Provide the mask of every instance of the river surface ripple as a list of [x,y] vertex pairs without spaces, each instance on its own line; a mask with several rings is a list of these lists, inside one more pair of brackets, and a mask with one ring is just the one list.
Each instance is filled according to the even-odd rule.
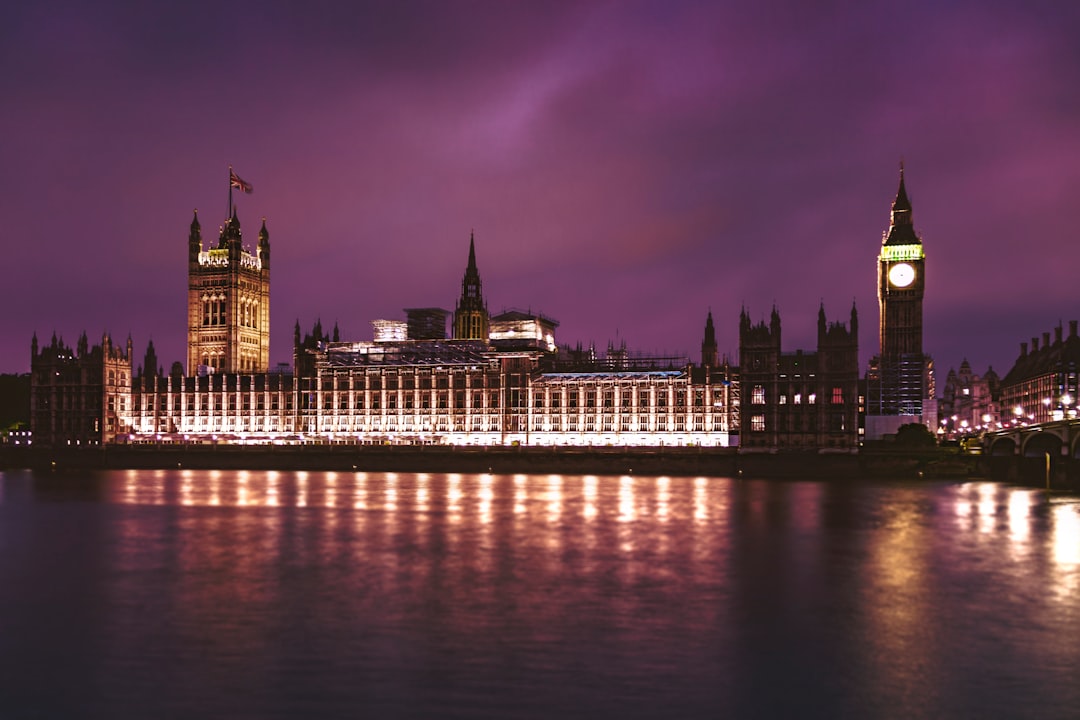
[[1080,503],[1034,490],[987,483],[777,482],[683,477],[204,471],[94,472],[72,475],[0,472],[0,717],[278,718],[375,717],[545,718],[550,717],[1004,717],[1075,718],[1080,710]]

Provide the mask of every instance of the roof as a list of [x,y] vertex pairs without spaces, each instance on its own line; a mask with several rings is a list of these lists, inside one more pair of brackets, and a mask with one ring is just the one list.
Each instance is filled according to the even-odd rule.
[[623,371],[601,372],[554,372],[541,374],[534,382],[548,382],[562,380],[619,380],[642,379],[653,379],[660,380],[684,376],[685,372],[681,370],[661,370],[659,371]]

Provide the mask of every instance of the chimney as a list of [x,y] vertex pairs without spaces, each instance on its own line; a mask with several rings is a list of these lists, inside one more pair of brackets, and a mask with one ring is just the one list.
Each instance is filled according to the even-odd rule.
[[1063,337],[1063,328],[1060,323],[1055,329],[1055,344],[1061,344]]
[[1026,342],[1022,342],[1020,343],[1021,353],[1021,357],[1025,357],[1027,355],[1028,347],[1028,343]]
[[1033,337],[1031,340],[1031,347],[1033,353],[1037,352],[1039,348],[1039,341],[1037,337]]
[[1069,323],[1069,337],[1077,337],[1077,330],[1078,320],[1071,320]]

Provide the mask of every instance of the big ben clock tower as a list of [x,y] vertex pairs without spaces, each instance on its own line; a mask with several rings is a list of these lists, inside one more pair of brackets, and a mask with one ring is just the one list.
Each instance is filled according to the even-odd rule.
[[903,165],[901,165],[899,187],[891,209],[890,226],[884,234],[878,258],[878,281],[880,354],[871,360],[868,378],[867,436],[872,439],[896,430],[900,425],[913,422],[927,424],[933,424],[933,371],[931,359],[923,353],[923,301],[925,286],[925,254],[921,239],[915,232],[912,221],[912,206],[906,191]]
[[922,354],[922,304],[925,286],[925,256],[921,240],[915,233],[912,222],[912,207],[906,192],[902,165],[898,193],[892,206],[890,227],[884,235],[878,259],[878,294],[880,314],[880,347],[882,358]]

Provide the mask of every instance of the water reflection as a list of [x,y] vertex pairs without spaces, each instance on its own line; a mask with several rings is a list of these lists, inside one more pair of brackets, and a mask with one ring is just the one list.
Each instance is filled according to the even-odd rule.
[[1053,522],[1052,557],[1056,572],[1055,599],[1059,605],[1074,611],[1080,600],[1080,504],[1074,502],[1053,504],[1051,516]]
[[[193,686],[243,694],[254,716],[304,716],[334,716],[322,706],[288,704],[289,680],[303,676],[331,697],[354,709],[379,691],[381,704],[411,716],[513,716],[523,702],[539,709],[533,716],[602,715],[612,708],[590,706],[584,693],[627,698],[619,716],[704,716],[722,706],[734,716],[799,716],[799,706],[822,708],[821,716],[1067,716],[1080,699],[1071,671],[1080,665],[1080,506],[1036,491],[991,484],[761,482],[710,477],[172,470],[105,473],[77,484],[48,476],[20,485],[0,475],[0,546],[21,551],[0,553],[0,577],[17,580],[0,588],[0,615],[24,620],[38,599],[47,608],[22,640],[11,624],[4,643],[19,657],[33,651],[52,622],[65,622],[62,645],[70,658],[90,658],[82,677],[147,676],[176,679],[173,685],[123,681],[84,695],[129,698],[151,686],[174,699]],[[39,582],[43,566],[55,582],[80,580],[78,588]],[[57,606],[69,594],[77,608]],[[90,502],[60,503],[74,495]]]

